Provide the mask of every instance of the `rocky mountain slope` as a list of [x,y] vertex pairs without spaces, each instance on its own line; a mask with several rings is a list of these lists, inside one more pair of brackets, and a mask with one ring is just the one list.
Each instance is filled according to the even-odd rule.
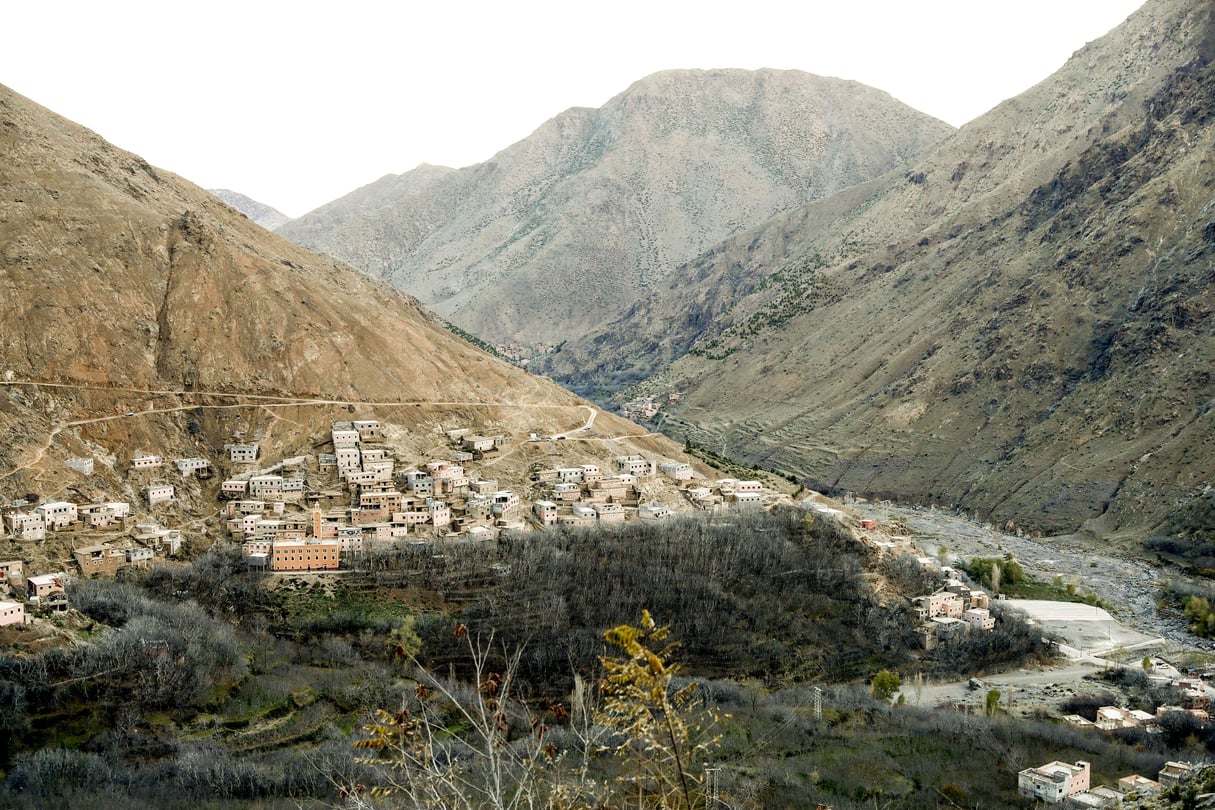
[[[495,360],[441,328],[402,293],[271,234],[200,189],[0,86],[0,322],[0,459],[0,493],[58,494],[81,480],[62,463],[73,454],[97,457],[99,471],[138,449],[173,455],[218,455],[235,433],[281,433],[283,451],[311,446],[313,436],[323,436],[333,412],[375,414],[405,428],[425,426],[417,452],[426,453],[442,425],[474,424],[520,435],[575,429],[589,416],[583,402],[555,385]],[[596,426],[608,435],[644,432],[618,418],[603,414]],[[676,448],[649,439],[652,453]]]
[[251,198],[239,192],[227,189],[209,189],[208,191],[231,207],[242,213],[257,224],[272,231],[289,221],[290,217],[274,208]]
[[300,243],[340,258],[407,291],[457,325],[494,342],[557,342],[582,333],[630,304],[679,265],[724,238],[790,208],[874,177],[916,156],[953,129],[907,107],[882,92],[854,83],[791,71],[689,70],[659,73],[638,82],[599,109],[569,109],[487,162],[455,171],[426,165],[400,176],[387,177],[285,225],[279,232]]
[[669,428],[725,454],[799,473],[822,487],[945,504],[1046,531],[1068,531],[1083,525],[1104,536],[1153,524],[1215,473],[1215,423],[1211,423],[1215,244],[1215,149],[1210,122],[1215,110],[1215,28],[1209,1],[1151,0],[1122,26],[1081,49],[1052,77],[966,126],[913,165],[776,218],[701,255],[616,323],[553,356],[550,371],[580,391],[680,395],[661,418]]

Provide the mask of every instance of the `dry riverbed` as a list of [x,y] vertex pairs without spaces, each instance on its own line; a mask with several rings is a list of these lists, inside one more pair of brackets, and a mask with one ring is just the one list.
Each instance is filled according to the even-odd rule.
[[[1114,623],[1092,606],[1058,604],[1064,614],[1044,617],[1043,627],[1061,632],[1083,649],[1079,660],[1061,660],[1057,665],[1043,670],[1006,672],[983,677],[981,690],[967,689],[967,681],[923,685],[917,694],[914,684],[904,684],[903,695],[908,702],[933,705],[981,702],[986,688],[1000,689],[1006,700],[1010,693],[1017,708],[1025,712],[1036,706],[1055,706],[1075,692],[1092,691],[1082,680],[1106,665],[1104,659],[1138,662],[1146,652],[1172,662],[1210,660],[1215,642],[1191,634],[1180,614],[1158,611],[1162,579],[1176,575],[1157,563],[1124,557],[1110,551],[1097,552],[1071,537],[1033,538],[1010,535],[962,517],[932,509],[918,509],[882,503],[857,503],[848,505],[863,515],[885,522],[896,521],[907,526],[916,544],[928,554],[936,555],[942,546],[953,559],[1013,555],[1029,575],[1048,582],[1060,577],[1064,583],[1075,585],[1080,593],[1092,592],[1108,607]],[[1172,668],[1161,666],[1158,675]]]

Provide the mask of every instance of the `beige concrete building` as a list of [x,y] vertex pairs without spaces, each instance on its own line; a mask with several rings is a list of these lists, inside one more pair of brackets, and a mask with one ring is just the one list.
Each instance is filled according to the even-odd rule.
[[1018,791],[1023,798],[1039,800],[1048,803],[1061,803],[1069,796],[1089,789],[1091,776],[1090,763],[1081,760],[1073,764],[1055,761],[1039,767],[1023,769],[1018,775]]

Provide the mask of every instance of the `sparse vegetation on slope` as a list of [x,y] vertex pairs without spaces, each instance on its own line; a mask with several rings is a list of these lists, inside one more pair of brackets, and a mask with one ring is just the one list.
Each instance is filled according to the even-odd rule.
[[[1210,60],[1214,26],[1211,5],[1193,0],[1153,0],[1106,37],[1083,48],[1056,75],[966,126],[912,166],[784,215],[715,247],[687,266],[687,274],[599,334],[569,344],[551,362],[554,377],[597,397],[630,385],[648,394],[683,393],[666,411],[664,428],[744,462],[796,472],[818,491],[847,491],[962,509],[1043,532],[1087,531],[1130,538],[1159,521],[1215,474],[1207,412],[1214,396],[1212,329],[1210,194],[1215,72]],[[819,274],[840,293],[772,328],[751,329],[770,302],[762,280],[811,255],[826,259]],[[633,360],[635,353],[658,358],[647,366]],[[649,367],[649,380],[636,381],[635,372]]]
[[886,94],[849,82],[791,71],[681,70],[647,76],[597,110],[569,109],[484,163],[433,177],[433,167],[383,179],[285,225],[279,231],[300,243],[350,262],[372,276],[390,280],[466,330],[494,343],[551,344],[580,336],[628,307],[701,251],[779,212],[869,179],[917,155],[951,130],[948,125],[906,107]]

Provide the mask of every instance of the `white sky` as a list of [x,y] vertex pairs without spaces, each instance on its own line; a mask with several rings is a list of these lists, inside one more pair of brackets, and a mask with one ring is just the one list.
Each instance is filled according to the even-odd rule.
[[709,0],[464,2],[216,0],[201,3],[123,0],[14,0],[4,3],[0,82],[157,164],[204,186],[233,188],[294,217],[389,173],[402,173],[423,162],[458,167],[484,161],[570,106],[599,106],[647,74],[671,68],[793,68],[860,81],[958,126],[1050,75],[1076,50],[1123,21],[1143,0],[743,0],[725,5]]

